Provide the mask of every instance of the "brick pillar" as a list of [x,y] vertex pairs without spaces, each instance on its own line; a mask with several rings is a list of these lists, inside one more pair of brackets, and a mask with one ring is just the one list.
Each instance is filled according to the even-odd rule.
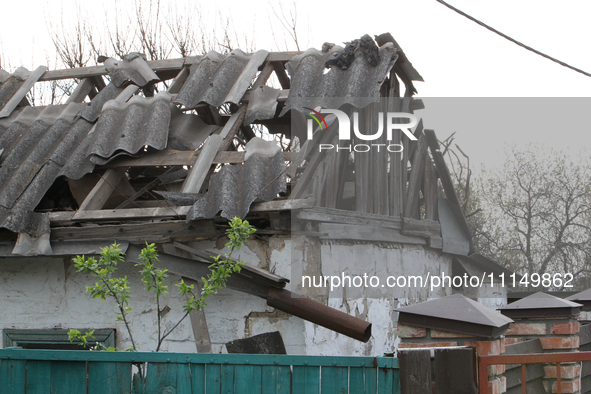
[[[397,336],[402,340],[398,347],[400,349],[436,347],[464,346],[475,347],[478,355],[499,355],[505,352],[505,338],[500,338],[478,337],[455,332],[439,330],[431,328],[423,328],[399,324],[397,330]],[[498,365],[494,366],[489,366],[488,373],[489,378],[488,383],[490,394],[502,394],[506,392],[506,379],[503,375],[505,371],[505,365]]]
[[[539,339],[545,353],[568,352],[578,352],[580,323],[579,324],[580,305],[545,294],[538,293],[511,304],[500,310],[504,314],[512,318],[515,322],[509,325],[509,330],[506,334],[506,345],[532,339]],[[560,368],[562,393],[580,393],[580,380],[581,370],[580,363],[563,363]],[[545,374],[543,383],[547,393],[557,393],[557,364],[545,364],[544,369]],[[519,308],[510,308],[520,302]]]
[[[498,355],[505,352],[504,334],[513,320],[461,294],[455,294],[450,296],[418,304],[396,309],[399,313],[397,333],[401,341],[399,349],[409,348],[428,347],[466,346],[475,347],[478,355]],[[478,384],[488,386],[492,394],[501,394],[506,392],[506,379],[502,375],[505,370],[505,366],[491,366],[488,371],[488,382],[478,382]],[[472,373],[471,370],[464,373]]]

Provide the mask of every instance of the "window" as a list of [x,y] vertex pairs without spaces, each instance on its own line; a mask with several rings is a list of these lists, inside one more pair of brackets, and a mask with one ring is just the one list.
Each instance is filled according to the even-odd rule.
[[[87,350],[77,342],[70,342],[67,335],[69,330],[65,329],[3,329],[3,340],[4,348],[13,347],[20,347],[24,349],[40,349],[63,350]],[[115,329],[96,329],[93,334],[94,338],[87,342],[92,346],[100,342],[107,347],[115,347]],[[83,333],[90,331],[90,329],[79,329]]]

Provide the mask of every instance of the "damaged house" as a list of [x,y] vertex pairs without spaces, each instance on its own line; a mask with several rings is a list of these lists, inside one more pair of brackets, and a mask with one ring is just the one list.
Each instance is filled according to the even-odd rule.
[[[226,353],[228,342],[278,330],[287,354],[378,355],[396,348],[397,308],[458,292],[494,307],[506,304],[506,291],[497,282],[477,289],[443,282],[440,286],[332,286],[324,278],[371,275],[385,281],[388,276],[497,275],[508,272],[492,260],[474,253],[470,235],[434,132],[418,124],[411,129],[413,140],[398,128],[391,133],[401,144],[397,152],[384,149],[367,152],[320,148],[337,144],[337,119],[327,114],[318,124],[309,116],[325,108],[352,108],[361,108],[358,122],[375,129],[367,110],[416,114],[424,105],[415,95],[413,81],[423,80],[390,33],[371,39],[368,35],[343,47],[330,44],[303,52],[209,53],[203,56],[149,62],[135,52],[120,60],[109,58],[100,66],[51,71],[42,66],[31,72],[21,68],[10,74],[0,69],[0,283],[2,347],[67,348],[67,329],[96,330],[98,340],[126,349],[129,340],[112,304],[97,302],[84,293],[85,286],[94,283],[91,277],[76,273],[72,256],[99,254],[100,248],[117,242],[132,263],[146,242],[158,245],[160,266],[169,270],[172,278],[197,281],[207,273],[211,257],[223,251],[229,218],[246,218],[258,231],[235,257],[248,263],[202,311],[192,313],[164,344],[163,351]],[[157,328],[135,264],[122,264],[119,271],[131,280],[132,327],[141,350],[151,350]],[[35,83],[73,78],[78,83],[65,104],[32,107],[25,96]],[[172,288],[164,320],[174,323],[182,314],[182,298]]]

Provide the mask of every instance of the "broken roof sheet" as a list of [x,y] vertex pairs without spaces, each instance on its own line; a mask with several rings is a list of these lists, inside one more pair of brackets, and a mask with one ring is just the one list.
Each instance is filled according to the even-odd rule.
[[327,71],[326,62],[342,53],[344,48],[335,45],[325,51],[321,51],[312,48],[299,55],[293,57],[286,65],[287,70],[292,80],[289,95],[281,116],[291,109],[303,111],[301,103],[303,98],[308,107],[337,108],[344,104],[351,104],[359,107],[363,107],[380,97],[380,88],[394,64],[397,57],[393,44],[387,43],[379,48],[379,57],[377,65],[373,66],[367,59],[365,55],[358,53],[346,70],[334,66]]
[[3,70],[0,70],[0,110],[2,110],[6,104],[26,81],[30,74],[28,70],[20,66],[13,74],[9,74]]
[[121,151],[130,154],[135,154],[146,145],[162,151],[166,146],[171,116],[171,95],[165,92],[161,92],[151,99],[139,96],[135,96],[125,103],[121,103],[115,100],[111,100],[105,103],[98,121],[94,130],[87,138],[87,155],[94,164],[105,164],[107,160],[116,156],[116,152]]
[[253,54],[246,54],[240,50],[235,50],[227,55],[222,55],[214,51],[211,51],[191,66],[189,76],[177,96],[177,101],[187,108],[194,108],[200,103],[206,103],[217,107],[225,103],[232,103],[237,104],[241,99],[255,77],[258,69],[266,58],[269,52],[264,50],[260,50]]
[[[212,165],[224,164],[222,170],[214,174],[205,186],[207,193],[199,196],[177,193],[168,197],[185,206],[181,216],[191,219],[216,216],[220,210],[225,217],[245,216],[254,200],[273,200],[286,189],[285,160],[292,155],[262,155],[232,151],[235,140],[245,143],[255,136],[249,124],[258,120],[273,120],[265,124],[289,128],[287,120],[276,115],[287,97],[286,112],[299,97],[318,95],[322,104],[332,96],[343,96],[354,101],[354,97],[364,96],[370,100],[379,96],[382,83],[389,76],[398,56],[395,42],[385,42],[379,49],[368,35],[356,41],[358,46],[344,54],[343,48],[326,46],[324,51],[311,50],[301,53],[272,53],[263,50],[249,55],[237,50],[225,55],[213,52],[198,58],[176,59],[147,63],[141,55],[131,54],[120,61],[108,58],[104,65],[75,70],[50,71],[35,79],[87,78],[72,101],[84,100],[84,89],[100,89],[89,103],[72,105],[69,112],[62,106],[11,110],[12,114],[5,119],[4,129],[12,127],[12,133],[0,137],[0,168],[4,167],[5,174],[25,174],[17,179],[0,179],[8,186],[0,197],[4,226],[11,229],[25,229],[31,235],[40,233],[30,229],[47,221],[32,217],[37,205],[57,177],[63,175],[73,181],[94,170],[96,165],[119,169],[128,179],[125,201],[104,209],[128,207],[138,198],[142,204],[135,204],[146,211],[167,204],[150,192],[165,189],[169,194],[184,189],[179,178],[170,183],[162,181],[163,172],[172,171],[176,174],[181,166],[194,168],[195,160],[201,160],[206,173],[212,170]],[[136,96],[127,101],[139,88],[155,81],[156,72],[162,77],[176,74],[172,96],[162,92],[152,98]],[[264,84],[274,70],[282,84],[282,91],[266,86],[247,92],[256,77]],[[63,220],[68,214],[52,212],[53,223],[60,221],[68,226],[99,215],[91,209],[87,216],[79,215],[71,221]],[[220,143],[205,155],[201,150],[205,140],[216,136]],[[120,154],[138,156],[148,152],[142,165],[133,159],[110,160]],[[42,145],[34,142],[49,129],[54,140]],[[231,117],[217,107],[225,103],[239,104],[238,110],[232,106]],[[106,86],[95,79],[108,73],[112,82]],[[84,192],[75,196],[78,205],[84,201]],[[151,150],[165,150],[160,156],[151,156]],[[65,124],[59,117],[67,114],[69,123]],[[283,68],[286,62],[290,80]],[[142,94],[151,95],[151,88]],[[38,119],[42,111],[44,121]]]
[[136,153],[147,145],[160,149],[166,148],[170,118],[170,95],[164,94],[151,99],[138,97],[125,104],[118,103],[105,107],[95,130],[92,123],[79,116],[88,107],[83,104],[74,103],[43,107],[28,107],[15,111],[7,118],[0,120],[0,146],[3,150],[0,162],[0,226],[15,232],[24,232],[34,236],[49,232],[49,220],[33,212],[58,175],[65,175],[72,179],[78,179],[94,169],[95,161],[102,163],[121,152]]
[[285,160],[283,152],[275,142],[262,140],[256,136],[246,145],[245,164],[224,166],[219,172],[214,174],[209,185],[209,190],[204,194],[164,192],[156,192],[178,205],[193,205],[187,214],[187,221],[215,217],[220,211],[222,217],[229,219],[236,217],[244,218],[248,212],[251,204],[256,200],[267,201],[275,199],[279,193],[284,193],[286,189]]
[[105,103],[96,125],[91,131],[86,138],[72,153],[72,159],[60,174],[72,179],[79,179],[87,173],[92,171],[95,165],[101,165],[120,155],[134,155],[141,151],[147,146],[160,150],[166,149],[171,116],[171,96],[163,91],[153,98],[135,96],[125,103],[121,103],[115,100],[111,100]]
[[156,82],[160,80],[145,60],[145,55],[134,52],[125,55],[121,61],[113,58],[106,59],[105,66],[111,78],[111,81],[115,86],[120,87],[130,82],[142,88],[152,82]]
[[70,154],[91,129],[92,124],[74,115],[82,109],[82,104],[73,103],[67,106],[53,106],[42,108],[25,107],[22,111],[15,111],[9,118],[0,120],[0,145],[4,150],[0,163],[0,226],[15,232],[25,232],[36,236],[49,231],[49,221],[32,212],[55,180]]

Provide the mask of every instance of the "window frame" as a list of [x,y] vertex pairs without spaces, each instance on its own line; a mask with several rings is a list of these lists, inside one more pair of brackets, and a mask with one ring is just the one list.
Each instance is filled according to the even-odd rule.
[[[16,347],[22,347],[23,344],[44,343],[58,345],[71,345],[71,343],[83,343],[79,340],[69,341],[68,336],[69,329],[3,329],[3,348]],[[93,335],[95,338],[88,341],[89,346],[93,346],[98,343],[102,344],[106,347],[115,347],[116,342],[115,337],[116,333],[116,329],[95,329]],[[90,329],[78,329],[83,333],[93,331]],[[86,350],[81,345],[79,350]]]

